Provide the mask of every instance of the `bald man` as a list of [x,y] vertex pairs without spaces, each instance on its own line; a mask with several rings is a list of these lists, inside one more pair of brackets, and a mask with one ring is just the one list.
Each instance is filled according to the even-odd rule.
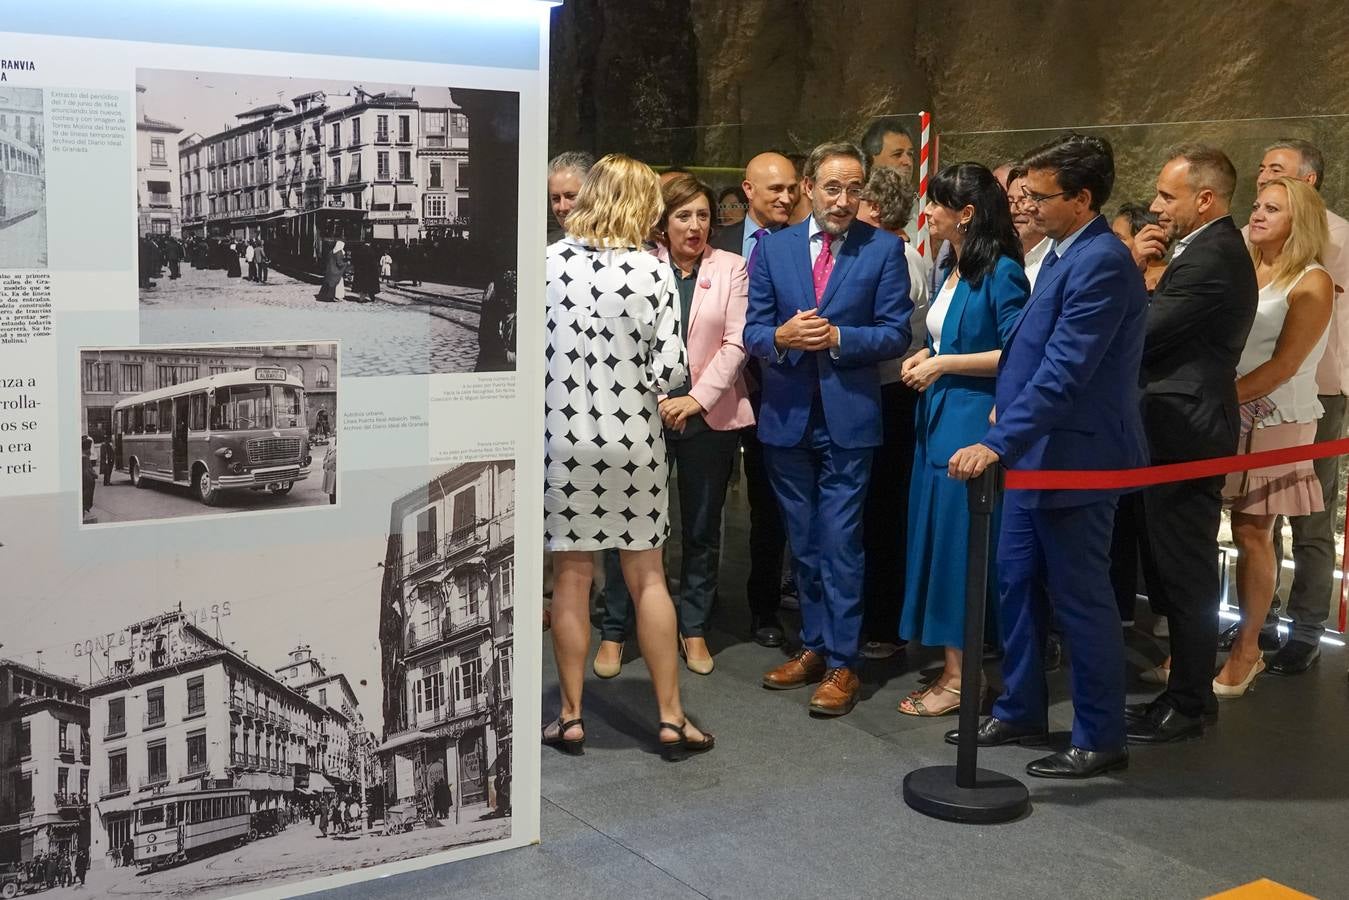
[[[751,615],[751,637],[760,646],[779,647],[786,641],[779,615],[783,562],[786,532],[766,469],[763,446],[758,439],[755,425],[741,431],[747,497],[750,507],[750,569],[746,589]],[[789,158],[777,153],[767,152],[755,156],[747,165],[742,186],[748,202],[748,210],[744,221],[718,230],[710,242],[716,248],[742,256],[752,263],[757,261],[755,250],[761,238],[786,226],[797,203],[798,187],[796,168]],[[746,370],[751,402],[757,417],[759,407],[761,383],[757,360],[749,359]]]

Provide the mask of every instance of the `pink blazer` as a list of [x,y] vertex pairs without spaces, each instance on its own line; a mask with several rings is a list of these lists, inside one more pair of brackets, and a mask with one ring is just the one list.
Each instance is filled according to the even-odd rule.
[[[705,248],[693,296],[686,343],[692,384],[689,394],[703,407],[705,421],[712,430],[725,431],[753,425],[755,421],[742,372],[747,359],[743,340],[748,294],[748,279],[745,261],[739,255],[713,248],[708,244]],[[655,252],[659,258],[669,261],[667,248],[659,247]]]

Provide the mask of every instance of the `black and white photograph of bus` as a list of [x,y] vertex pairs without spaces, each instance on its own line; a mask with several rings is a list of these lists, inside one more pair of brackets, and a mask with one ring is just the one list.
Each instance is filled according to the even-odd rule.
[[239,789],[220,789],[167,792],[136,801],[134,808],[133,861],[136,866],[151,869],[185,862],[192,858],[238,846],[255,837],[248,790]]
[[0,83],[0,269],[45,268],[47,264],[45,158],[43,134],[43,91],[38,88],[22,88]]
[[332,504],[336,483],[325,486],[320,464],[336,439],[338,347],[335,342],[257,347],[219,346],[104,348],[81,350],[82,520],[84,524],[151,520],[223,512],[268,510]]

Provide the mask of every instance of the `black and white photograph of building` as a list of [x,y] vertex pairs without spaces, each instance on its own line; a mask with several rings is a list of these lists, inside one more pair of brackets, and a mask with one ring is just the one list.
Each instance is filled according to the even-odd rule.
[[513,370],[520,104],[515,93],[469,88],[141,69],[137,73],[138,189],[138,261],[142,339],[159,343],[209,339],[251,341],[278,334],[332,334],[343,341],[343,374],[363,376]]
[[335,505],[337,501],[338,345],[333,342],[270,345],[84,348],[80,351],[81,521],[87,525],[154,520],[221,513]]
[[21,870],[25,890],[43,890],[47,871],[85,864],[84,883],[56,877],[44,897],[181,896],[219,898],[375,865],[412,860],[510,838],[513,746],[514,466],[504,461],[463,464],[449,471],[396,469],[365,481],[360,533],[334,540],[255,541],[178,557],[170,567],[154,552],[131,553],[133,530],[102,532],[97,540],[114,540],[97,564],[70,565],[38,535],[8,528],[0,538],[0,554],[23,554],[32,577],[21,602],[0,612],[0,872]]
[[20,87],[0,83],[0,269],[44,269],[47,265],[46,167],[44,132],[44,99],[42,89]]

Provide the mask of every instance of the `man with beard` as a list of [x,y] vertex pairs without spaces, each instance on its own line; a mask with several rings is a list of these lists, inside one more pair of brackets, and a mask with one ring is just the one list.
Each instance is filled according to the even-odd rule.
[[844,716],[858,700],[864,557],[861,522],[874,449],[883,442],[878,362],[899,357],[908,347],[910,334],[909,275],[902,240],[855,220],[867,175],[867,159],[859,147],[843,142],[816,146],[806,162],[806,187],[814,212],[809,220],[761,239],[752,269],[744,347],[761,362],[762,392],[758,424],[770,479],[783,513],[795,562],[802,621],[802,648],[786,662],[763,676],[764,687],[781,690],[821,681],[810,702],[811,713]]
[[[1223,151],[1197,143],[1177,147],[1159,174],[1151,211],[1158,215],[1158,224],[1144,226],[1134,237],[1132,252],[1140,272],[1172,247],[1171,258],[1149,304],[1141,377],[1144,425],[1154,466],[1236,454],[1239,422],[1235,372],[1256,312],[1259,289],[1250,255],[1229,211],[1237,173]],[[1212,684],[1217,650],[1220,589],[1217,536],[1220,523],[1224,475],[1150,487],[1122,501],[1123,514],[1133,514],[1150,602],[1168,620],[1172,653],[1166,689],[1150,703],[1130,707],[1129,741],[1163,744],[1201,735],[1204,716],[1217,716]]]
[[[786,639],[778,614],[781,601],[780,583],[786,534],[764,461],[764,450],[755,425],[741,430],[747,499],[750,507],[749,570],[746,592],[751,614],[751,636],[756,643],[766,647],[781,647]],[[748,163],[741,186],[747,198],[747,215],[740,223],[718,230],[710,241],[714,248],[744,256],[751,267],[757,260],[758,241],[787,226],[797,202],[798,180],[796,168],[786,156],[768,151],[755,156]],[[751,405],[757,416],[760,404],[762,379],[758,361],[750,357],[745,370]]]

